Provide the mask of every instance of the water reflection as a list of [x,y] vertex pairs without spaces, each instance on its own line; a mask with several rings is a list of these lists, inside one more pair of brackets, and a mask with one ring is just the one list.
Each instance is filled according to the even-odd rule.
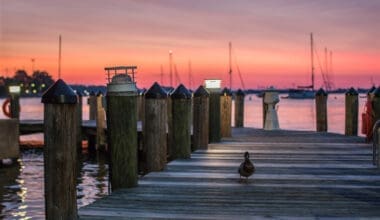
[[[33,216],[33,219],[44,219],[45,212],[44,195],[44,178],[43,155],[42,150],[28,150],[22,152],[21,157],[16,163],[10,166],[0,168],[0,219],[29,219]],[[78,166],[79,172],[78,171],[77,198],[78,207],[89,204],[98,199],[108,194],[108,165],[107,158],[99,154],[95,158],[90,158],[86,154],[81,156]]]

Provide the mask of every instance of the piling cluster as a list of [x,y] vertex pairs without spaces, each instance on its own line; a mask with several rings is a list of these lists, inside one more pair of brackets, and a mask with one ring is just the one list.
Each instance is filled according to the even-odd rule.
[[[156,82],[147,90],[137,90],[135,83],[128,74],[116,74],[107,86],[107,93],[90,94],[88,101],[90,108],[90,119],[95,120],[98,126],[95,138],[88,138],[90,151],[107,151],[110,156],[109,178],[112,190],[137,186],[139,175],[154,171],[160,171],[165,169],[167,162],[178,158],[187,159],[191,157],[191,152],[198,149],[207,149],[208,144],[212,142],[220,142],[222,138],[231,136],[232,112],[233,93],[226,88],[222,90],[218,88],[207,88],[200,86],[193,94],[182,84],[174,89],[164,89]],[[82,118],[82,94],[76,93],[60,79],[41,97],[44,104],[44,114],[45,146],[44,150],[46,215],[47,219],[77,219],[76,194],[76,183],[78,155],[80,154],[83,139],[81,130]],[[352,88],[345,94],[346,112],[345,110],[346,135],[357,135],[358,113],[358,93]],[[321,88],[316,94],[316,127],[318,132],[327,132],[327,93]],[[242,90],[238,90],[234,97],[235,101],[234,111],[234,126],[239,127],[244,127],[244,99],[245,95]],[[368,96],[373,108],[373,122],[380,120],[380,90],[376,89]],[[138,124],[140,121],[142,128],[139,136]]]

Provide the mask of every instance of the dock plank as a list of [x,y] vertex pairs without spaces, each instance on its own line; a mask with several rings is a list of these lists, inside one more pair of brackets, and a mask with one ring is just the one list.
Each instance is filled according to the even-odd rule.
[[[258,129],[240,128],[233,130],[233,137],[224,139],[221,143],[210,144],[209,149],[194,152],[191,159],[183,159],[170,162],[165,170],[161,172],[152,172],[140,178],[138,187],[129,189],[122,189],[87,206],[83,207],[79,210],[80,219],[110,219],[114,218],[165,219],[261,219],[272,218],[295,219],[338,218],[380,218],[380,171],[372,165],[371,145],[365,143],[363,138],[357,137],[348,137],[336,134],[299,131],[279,131],[269,132]],[[256,173],[246,182],[240,182],[237,168],[242,161],[244,151],[249,151],[256,168]]]

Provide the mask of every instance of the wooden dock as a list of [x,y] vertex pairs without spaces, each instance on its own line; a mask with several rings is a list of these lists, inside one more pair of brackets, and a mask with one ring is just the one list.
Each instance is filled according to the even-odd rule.
[[[296,131],[265,131],[257,129],[241,128],[233,130],[233,137],[223,139],[222,143],[210,144],[208,150],[199,150],[193,153],[191,159],[185,160],[178,160],[170,162],[164,172],[153,172],[140,178],[138,187],[116,191],[109,196],[98,200],[87,206],[79,209],[80,219],[142,218],[183,219],[233,219],[282,218],[286,219],[307,218],[311,219],[328,217],[349,218],[380,218],[380,172],[372,164],[372,152],[371,145],[364,143],[364,138],[358,137],[349,137],[337,134]],[[248,183],[240,183],[237,168],[242,161],[244,151],[249,151],[256,168],[256,173],[249,179]]]

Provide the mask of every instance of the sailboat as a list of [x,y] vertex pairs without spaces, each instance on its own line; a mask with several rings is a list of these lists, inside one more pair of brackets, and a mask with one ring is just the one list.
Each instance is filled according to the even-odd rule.
[[315,98],[314,81],[314,50],[313,33],[310,34],[311,46],[311,78],[312,84],[308,86],[297,86],[297,88],[295,89],[289,89],[289,93],[288,98],[293,99],[313,99]]

